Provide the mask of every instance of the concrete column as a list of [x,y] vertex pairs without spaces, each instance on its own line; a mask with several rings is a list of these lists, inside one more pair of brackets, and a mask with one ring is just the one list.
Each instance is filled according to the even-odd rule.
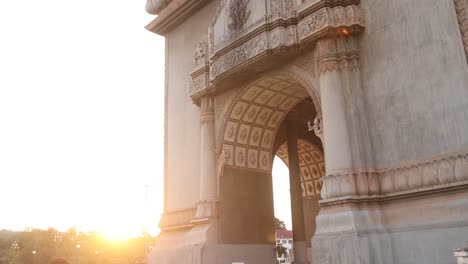
[[300,174],[300,169],[298,156],[297,135],[297,128],[293,117],[291,117],[287,122],[287,131],[288,153],[289,167],[290,189],[291,203],[293,236],[294,264],[302,264],[309,263],[307,257],[307,249],[303,207],[302,192]]
[[200,201],[197,208],[195,219],[207,219],[217,217],[217,211],[218,189],[216,169],[215,136],[214,109],[214,98],[209,95],[201,98],[201,140],[200,163]]
[[355,125],[359,126],[359,124],[350,124],[356,120],[350,120],[349,116],[347,112],[350,111],[360,112],[354,110],[357,103],[352,101],[354,98],[346,93],[350,90],[358,88],[359,84],[355,84],[355,74],[346,74],[350,71],[354,71],[358,65],[358,56],[357,47],[351,39],[346,37],[335,39],[322,39],[317,42],[318,56],[318,66],[320,75],[321,103],[322,107],[323,129],[323,142],[325,158],[326,174],[323,180],[324,185],[321,194],[324,199],[357,194],[354,173],[354,167],[362,168],[364,165],[359,151],[353,154],[353,148],[360,149],[360,144],[356,137],[352,137],[351,125]]
[[340,72],[336,71],[327,71],[320,75],[321,98],[322,106],[322,114],[324,129],[324,144],[326,168],[327,173],[332,173],[340,170],[352,168],[352,160],[346,115],[344,98]]

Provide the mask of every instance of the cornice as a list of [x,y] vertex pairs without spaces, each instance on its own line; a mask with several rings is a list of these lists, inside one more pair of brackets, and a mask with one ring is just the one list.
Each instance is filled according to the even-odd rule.
[[154,20],[145,27],[148,30],[152,32],[160,35],[164,35],[166,34],[175,27],[187,19],[189,16],[209,2],[209,0],[173,0],[169,5],[162,10]]

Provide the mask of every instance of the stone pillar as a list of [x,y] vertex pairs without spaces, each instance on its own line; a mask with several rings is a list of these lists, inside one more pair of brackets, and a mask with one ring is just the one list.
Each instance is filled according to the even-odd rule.
[[355,188],[354,183],[348,179],[335,179],[342,176],[336,176],[337,172],[343,171],[353,167],[349,130],[344,91],[340,70],[340,62],[342,54],[338,52],[339,47],[336,39],[322,39],[317,43],[320,78],[321,100],[323,124],[323,141],[327,176],[324,177],[324,185],[322,191],[322,197],[325,199],[345,195],[351,195],[355,194]]
[[214,100],[213,96],[209,95],[201,98],[200,104],[201,108],[201,140],[200,163],[200,201],[197,207],[195,218],[198,221],[217,217],[218,213],[217,211],[218,189],[216,169],[215,136],[214,104]]
[[293,117],[288,117],[287,126],[288,157],[289,163],[290,192],[291,200],[292,222],[293,236],[294,264],[304,264],[308,263],[307,252],[306,238],[303,207],[302,192],[300,174],[300,169],[298,156],[297,135],[297,128]]

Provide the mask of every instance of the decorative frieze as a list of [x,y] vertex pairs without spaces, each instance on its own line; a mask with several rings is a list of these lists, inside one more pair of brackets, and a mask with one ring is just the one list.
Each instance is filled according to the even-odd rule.
[[430,160],[382,170],[374,171],[345,171],[330,174],[324,177],[323,182],[322,199],[328,199],[346,196],[359,196],[386,195],[395,193],[412,191],[416,192],[421,189],[447,185],[452,183],[459,182],[468,181],[468,152],[464,152],[444,156]]
[[213,79],[231,69],[232,69],[251,58],[252,58],[267,50],[267,34],[265,33],[255,38],[228,52],[219,59],[212,62],[211,69],[211,79]]
[[459,24],[465,51],[467,61],[468,63],[468,0],[455,0],[455,6]]
[[[312,42],[325,38],[353,35],[362,31],[365,25],[363,13],[360,7],[354,4],[343,4],[344,3],[353,3],[357,1],[338,1],[344,5],[339,5],[333,1],[323,0],[301,5],[301,10],[297,11],[293,0],[268,0],[266,6],[258,2],[244,0],[240,1],[228,0],[223,0],[209,29],[209,41],[210,81],[219,86],[223,78],[236,71],[248,70],[249,66],[253,67],[267,60],[269,56],[276,56],[280,53],[287,54],[289,48],[308,45]],[[356,65],[353,62],[342,66]]]

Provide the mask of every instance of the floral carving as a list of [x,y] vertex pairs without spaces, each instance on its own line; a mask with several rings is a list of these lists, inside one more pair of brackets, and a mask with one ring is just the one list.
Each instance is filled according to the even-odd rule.
[[257,142],[259,138],[259,134],[258,130],[256,131],[255,132],[252,138],[254,143],[256,143]]
[[262,159],[262,161],[261,161],[263,166],[267,166],[268,164],[268,159],[266,155],[264,155]]
[[246,129],[245,128],[241,131],[240,138],[241,140],[245,140],[245,139],[247,135]]
[[324,177],[323,184],[324,192],[322,192],[322,198],[326,199],[349,195],[389,195],[400,192],[406,192],[412,190],[416,192],[424,188],[446,188],[448,183],[464,183],[468,182],[468,152],[460,152],[435,158],[431,160],[402,165],[393,168],[383,169],[377,171],[339,172],[330,174]]
[[271,0],[270,3],[270,13],[271,17],[276,17],[280,15],[280,0]]
[[244,161],[244,154],[241,150],[240,152],[238,152],[237,158],[238,162],[243,163]]
[[321,9],[321,10],[308,17],[302,21],[299,25],[299,29],[300,37],[301,39],[308,36],[325,27],[326,24],[328,20],[328,16],[327,11],[326,9]]
[[241,63],[246,61],[266,50],[267,46],[267,40],[266,35],[262,35],[257,37],[230,51],[226,54],[217,60],[213,62],[211,71],[212,79],[228,70],[233,68],[237,66]]
[[285,0],[285,7],[286,15],[289,16],[293,13],[293,4],[292,0]]
[[234,134],[234,128],[231,126],[230,126],[227,132],[227,136],[230,138],[232,138]]
[[253,152],[250,156],[250,160],[249,158],[250,164],[254,165],[255,164],[257,160],[255,152],[254,154]]

